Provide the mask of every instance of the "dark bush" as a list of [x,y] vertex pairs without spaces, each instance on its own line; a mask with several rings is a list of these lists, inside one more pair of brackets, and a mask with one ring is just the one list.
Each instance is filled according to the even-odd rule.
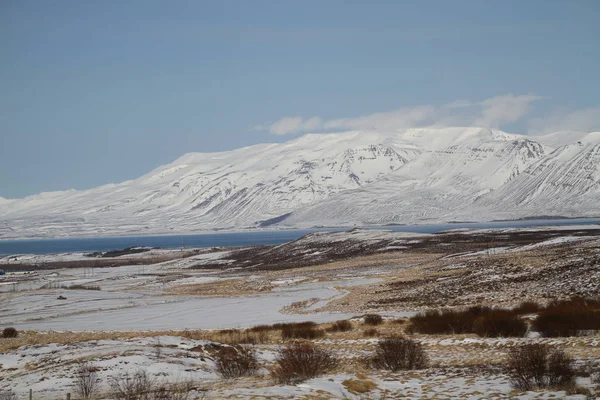
[[575,372],[573,368],[573,359],[561,350],[556,350],[550,353],[548,360],[548,384],[552,387],[563,387],[572,386],[575,381]]
[[512,311],[497,309],[492,309],[488,307],[476,306],[463,311],[451,310],[446,309],[442,310],[430,310],[416,315],[410,318],[409,332],[415,332],[427,334],[453,334],[476,333],[481,336],[488,337],[504,337],[508,336],[519,337],[523,336],[527,330],[527,324],[522,320]]
[[245,376],[255,375],[259,368],[259,364],[254,349],[248,346],[235,346],[233,347],[223,347],[216,355],[215,360],[217,371],[223,378],[235,378]]
[[328,331],[333,332],[344,332],[352,330],[353,326],[351,322],[347,320],[341,320],[333,323],[328,329]]
[[600,311],[568,309],[550,309],[540,312],[533,324],[534,329],[539,332],[544,336],[549,337],[572,336],[576,336],[587,331],[595,331],[600,330]]
[[16,329],[12,327],[8,327],[3,330],[3,337],[6,338],[16,338],[18,335],[18,333]]
[[429,310],[424,313],[420,313],[410,318],[410,324],[409,331],[427,334],[453,334],[472,333],[474,321],[481,315],[480,309],[473,309],[472,311],[436,310]]
[[560,311],[545,311],[539,314],[533,323],[533,328],[544,336],[548,337],[577,336],[577,326],[579,325],[578,316],[576,313],[567,311]]
[[283,340],[292,339],[316,339],[324,336],[325,334],[324,330],[316,328],[316,323],[299,323],[297,324],[283,324],[281,328],[281,332]]
[[555,300],[551,302],[539,312],[538,316],[533,323],[533,328],[543,335],[548,337],[569,336],[574,336],[586,333],[586,331],[596,331],[600,330],[600,300],[590,298],[576,297],[568,300]]
[[558,387],[573,386],[575,373],[572,364],[572,359],[560,349],[553,349],[549,346],[545,344],[526,344],[510,349],[508,356],[507,372],[511,379],[511,384],[516,388],[522,390],[528,390],[552,387]]
[[374,337],[379,336],[379,331],[375,328],[370,328],[363,330],[363,335],[367,337]]
[[307,327],[316,328],[317,326],[316,322],[310,321],[303,321],[305,322],[289,323],[277,323],[270,326],[274,330],[281,330],[285,328],[296,327],[300,328],[301,327]]
[[274,377],[281,383],[288,384],[296,384],[322,375],[336,367],[338,363],[336,357],[326,350],[318,348],[309,342],[294,342],[280,349],[277,357],[275,361],[275,367],[272,372]]
[[265,343],[269,341],[269,336],[267,331],[257,331],[234,329],[226,329],[222,330],[216,331],[215,336],[216,336],[215,340],[221,343],[226,343],[231,345],[244,344],[256,344]]
[[400,337],[390,337],[379,341],[376,351],[371,360],[371,364],[376,368],[389,370],[393,371],[419,369],[426,368],[428,362],[428,358],[421,344],[413,340]]
[[474,333],[482,337],[523,337],[527,331],[527,324],[520,318],[509,311],[501,310],[491,310],[479,316],[474,322],[473,327]]
[[368,314],[363,317],[363,320],[364,324],[368,325],[373,326],[379,325],[383,323],[383,319],[380,315],[376,314]]

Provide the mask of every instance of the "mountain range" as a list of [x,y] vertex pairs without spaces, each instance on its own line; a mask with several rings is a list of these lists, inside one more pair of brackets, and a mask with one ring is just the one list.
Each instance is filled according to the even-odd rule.
[[0,238],[56,237],[191,233],[200,231],[255,228],[275,228],[370,225],[514,219],[538,216],[600,217],[600,133],[561,132],[540,136],[517,135],[491,129],[455,127],[408,129],[391,132],[363,131],[323,134],[309,134],[284,143],[261,144],[220,153],[189,153],[134,180],[89,189],[42,193],[21,199],[0,199]]

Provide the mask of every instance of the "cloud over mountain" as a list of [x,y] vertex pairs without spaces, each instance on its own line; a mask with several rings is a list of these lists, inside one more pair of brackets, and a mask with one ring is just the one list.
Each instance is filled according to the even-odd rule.
[[390,130],[411,128],[415,127],[473,126],[499,128],[505,123],[511,123],[519,120],[529,114],[531,103],[543,97],[531,94],[520,95],[507,94],[475,102],[464,100],[459,100],[440,106],[426,105],[402,108],[385,112],[378,112],[361,116],[332,119],[326,119],[316,116],[306,118],[299,116],[286,116],[272,123],[256,126],[254,130],[263,130],[275,135],[282,135],[311,132],[354,130]]

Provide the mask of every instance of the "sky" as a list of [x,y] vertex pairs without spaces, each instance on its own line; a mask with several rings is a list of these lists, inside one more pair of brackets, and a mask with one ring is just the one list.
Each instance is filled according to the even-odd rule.
[[48,191],[87,188],[134,179],[189,152],[223,151],[258,143],[286,141],[308,132],[325,132],[358,129],[399,129],[418,126],[486,126],[515,133],[532,134],[564,130],[600,131],[600,0],[532,0],[374,1],[340,0],[166,1],[144,0],[72,1],[0,0],[0,197],[17,198]]

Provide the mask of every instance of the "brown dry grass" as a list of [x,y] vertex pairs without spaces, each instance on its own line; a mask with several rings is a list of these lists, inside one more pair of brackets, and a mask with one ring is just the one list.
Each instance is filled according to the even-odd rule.
[[[123,332],[119,331],[75,332],[54,332],[20,331],[18,337],[0,339],[0,353],[5,352],[29,345],[43,345],[52,343],[61,344],[67,344],[97,340],[124,340],[142,337],[171,336],[179,336],[196,340],[207,340],[227,344],[236,344],[253,342],[263,344],[278,344],[282,342],[281,330],[276,329],[250,329],[200,330],[138,331]],[[356,340],[364,337],[360,324],[355,324],[349,331],[328,332],[326,336],[334,341],[343,340]],[[378,326],[378,330],[384,335],[403,334],[403,325],[396,324],[391,321],[387,321],[383,324]],[[316,329],[327,331],[332,327],[334,323],[315,324]]]
[[254,343],[278,343],[281,339],[279,332],[251,332],[247,330],[184,330],[180,331],[142,331],[120,332],[103,331],[99,332],[51,332],[21,331],[18,337],[0,340],[0,353],[6,352],[17,349],[23,346],[40,345],[44,345],[53,343],[60,344],[68,344],[98,340],[124,340],[143,337],[172,336],[178,336],[196,340],[207,340],[227,344]]
[[350,379],[342,381],[342,385],[351,393],[356,395],[361,394],[367,393],[378,388],[377,384],[373,381],[369,379]]
[[167,291],[168,294],[183,294],[200,295],[208,297],[223,297],[258,294],[271,291],[272,286],[262,279],[258,281],[249,281],[246,279],[228,279],[198,284],[183,285],[172,288]]

